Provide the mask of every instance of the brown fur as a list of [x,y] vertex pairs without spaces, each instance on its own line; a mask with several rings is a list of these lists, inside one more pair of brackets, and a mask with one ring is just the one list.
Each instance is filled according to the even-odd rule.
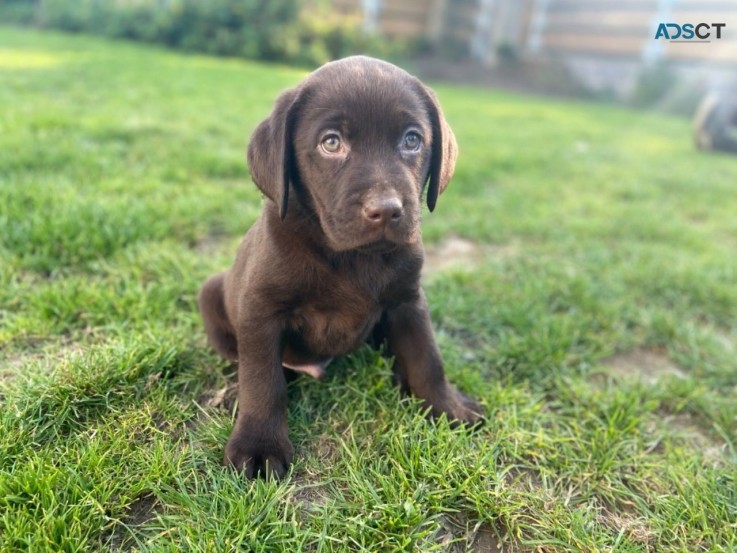
[[[415,78],[387,62],[356,56],[327,64],[278,97],[271,115],[254,130],[247,156],[253,180],[268,198],[260,217],[247,232],[231,270],[211,277],[200,291],[199,303],[210,344],[224,357],[238,361],[239,410],[223,461],[250,476],[283,476],[294,454],[287,430],[285,364],[309,372],[337,356],[348,354],[371,337],[386,342],[395,360],[395,372],[402,388],[422,398],[434,417],[444,413],[457,422],[479,423],[482,408],[448,383],[432,331],[427,304],[419,282],[423,256],[420,228],[421,197],[427,181],[427,203],[431,210],[453,174],[456,156],[456,142],[433,93]],[[336,136],[340,142],[340,151],[328,151]]]

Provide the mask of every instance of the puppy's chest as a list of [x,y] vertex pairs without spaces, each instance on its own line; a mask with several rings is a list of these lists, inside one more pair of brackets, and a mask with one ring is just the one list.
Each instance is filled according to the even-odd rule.
[[384,307],[382,298],[391,280],[387,279],[378,281],[368,279],[366,274],[355,275],[351,278],[339,279],[319,279],[297,300],[288,322],[288,326],[300,339],[302,347],[312,354],[319,356],[334,356],[343,355],[353,350],[366,340],[374,326],[379,320]]
[[356,348],[367,338],[373,327],[379,320],[382,311],[378,308],[366,309],[331,309],[324,306],[310,305],[299,310],[293,321],[293,328],[298,334],[306,352],[319,357],[328,356],[332,357],[347,354]]

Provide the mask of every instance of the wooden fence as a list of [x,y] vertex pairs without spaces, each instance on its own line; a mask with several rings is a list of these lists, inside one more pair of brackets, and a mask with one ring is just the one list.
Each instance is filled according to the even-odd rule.
[[[416,0],[333,0],[336,8],[344,12],[362,13],[370,18],[367,25],[388,37],[421,38],[434,42],[452,41],[467,46],[469,55],[483,61],[493,61],[500,46],[515,49],[519,55],[532,58],[579,56],[602,57],[636,61],[670,60],[687,62],[700,61],[731,64],[737,64],[737,0]],[[707,42],[672,42],[654,39],[657,27],[660,22],[693,23],[726,23],[722,39]]]

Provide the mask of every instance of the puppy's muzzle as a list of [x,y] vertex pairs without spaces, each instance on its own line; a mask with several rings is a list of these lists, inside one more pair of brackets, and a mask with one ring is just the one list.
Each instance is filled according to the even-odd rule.
[[374,229],[379,229],[384,228],[390,225],[397,225],[401,220],[404,214],[403,205],[400,199],[394,196],[382,197],[368,200],[361,211],[365,222],[368,226]]

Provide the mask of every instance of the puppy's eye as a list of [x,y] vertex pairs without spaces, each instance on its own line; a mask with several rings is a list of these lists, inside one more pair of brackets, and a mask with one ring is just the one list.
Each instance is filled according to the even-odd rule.
[[321,146],[324,151],[328,153],[333,154],[340,152],[343,147],[340,137],[336,134],[330,134],[326,135],[321,142]]
[[403,148],[408,151],[412,151],[413,152],[419,150],[422,142],[421,138],[418,133],[411,131],[404,136],[403,143]]

